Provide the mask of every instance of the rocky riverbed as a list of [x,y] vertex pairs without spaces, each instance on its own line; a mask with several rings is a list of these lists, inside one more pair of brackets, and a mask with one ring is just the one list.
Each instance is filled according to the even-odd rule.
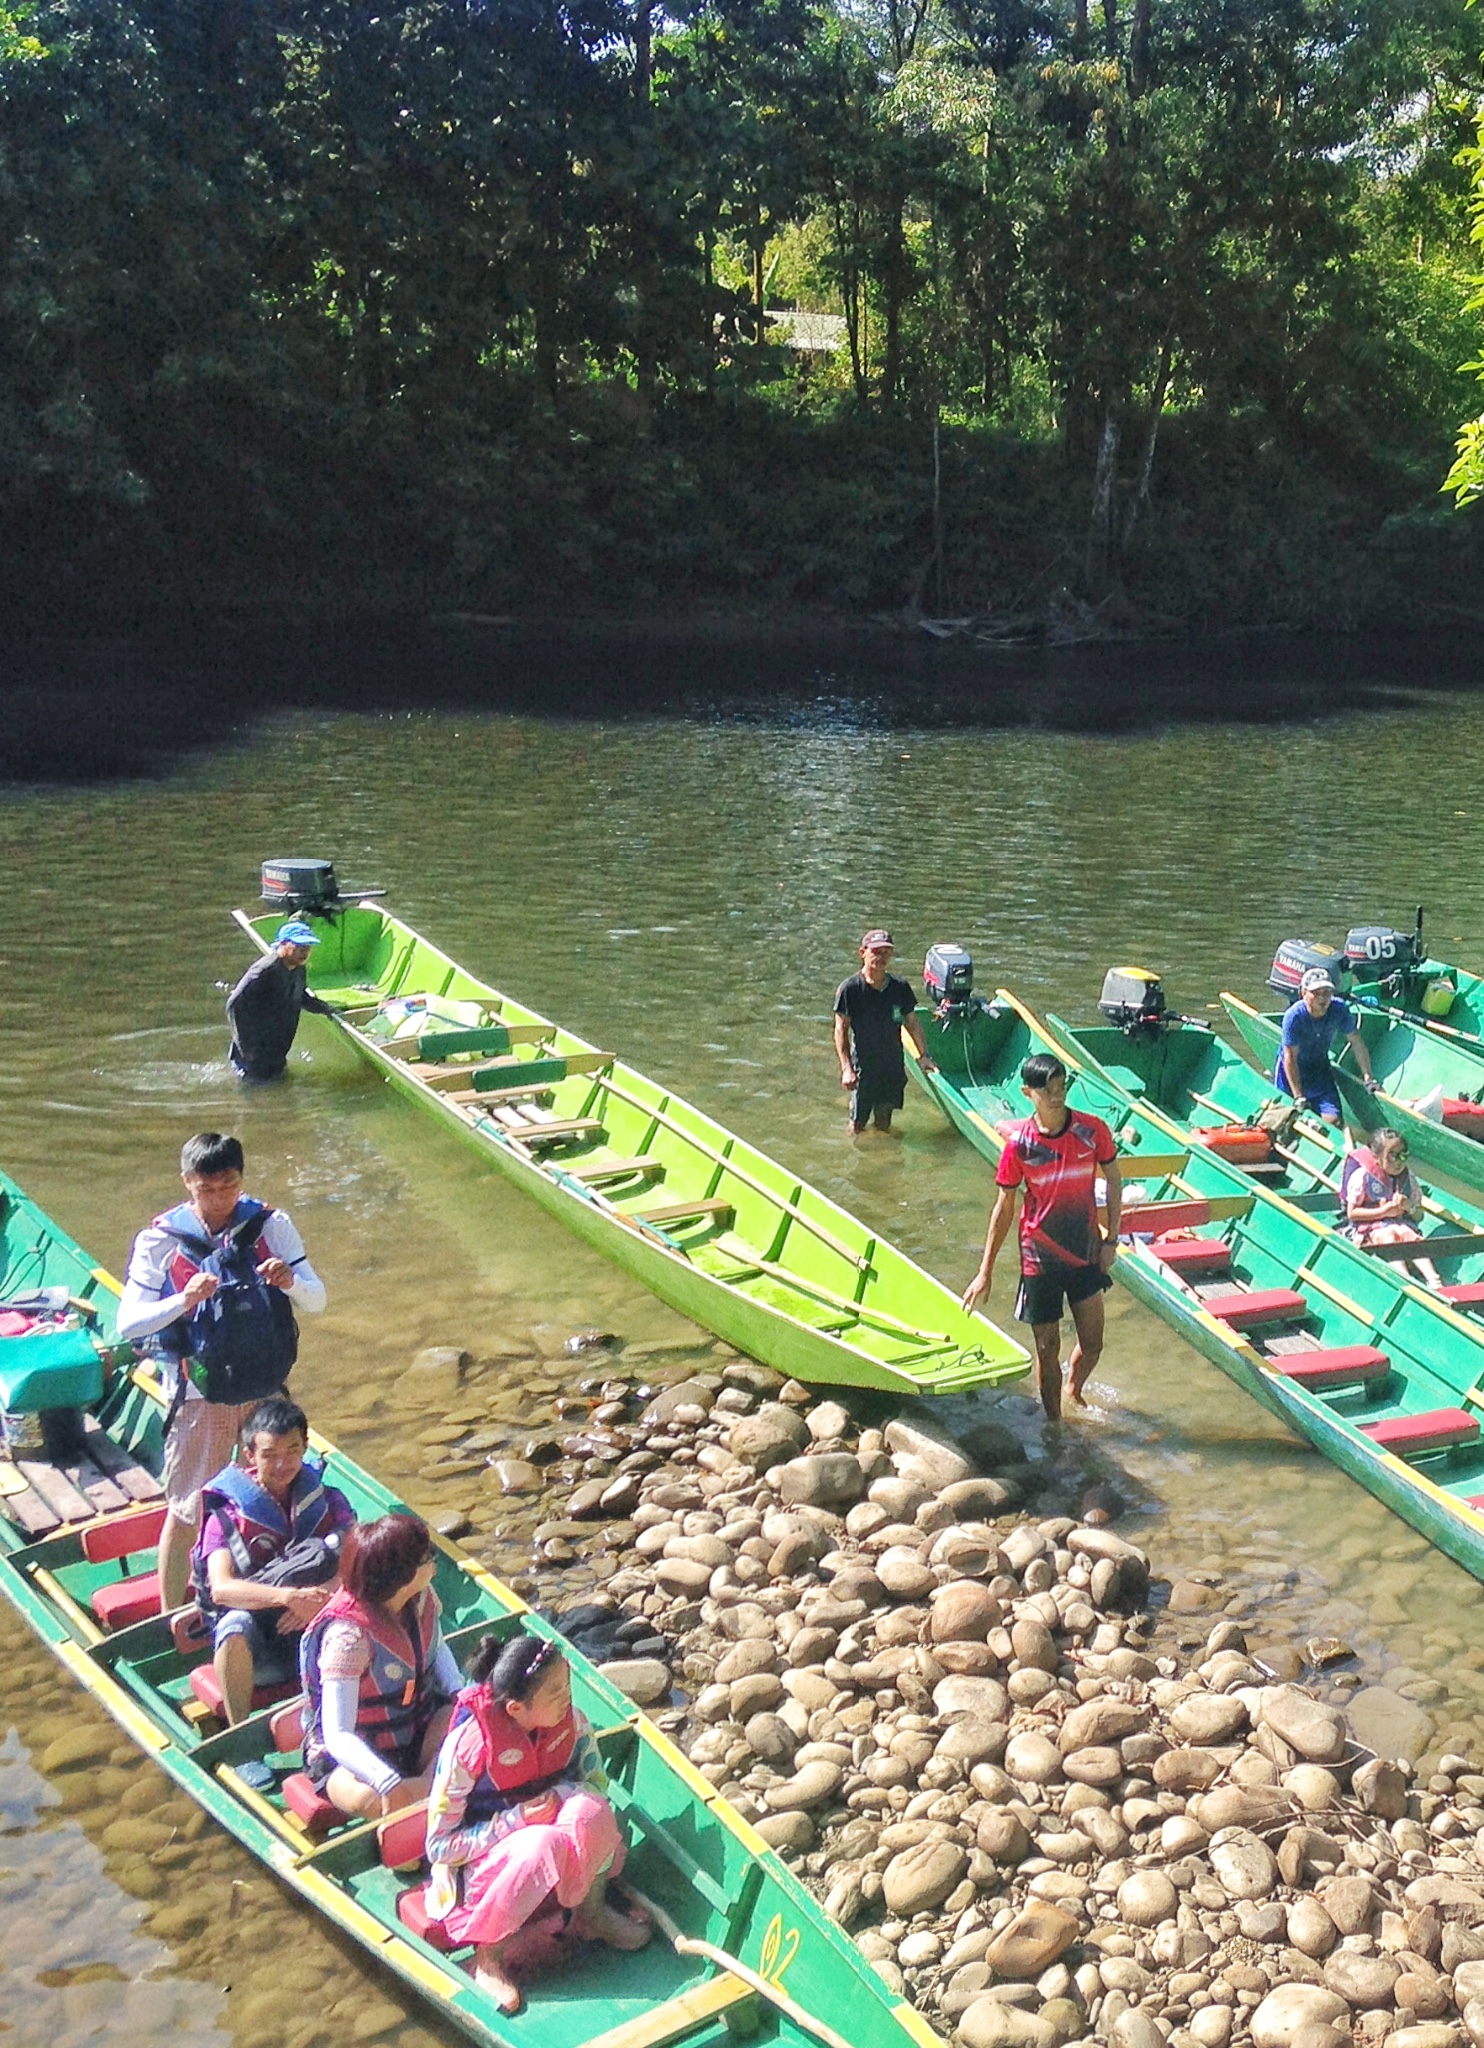
[[821,1399],[748,1360],[723,1358],[643,1400],[613,1382],[602,1419],[560,1451],[570,1460],[601,1436],[608,1465],[568,1493],[560,1534],[545,1523],[536,1546],[567,1545],[594,1595],[560,1608],[561,1625],[658,1721],[810,1887],[879,1973],[965,2048],[1049,2048],[1086,2039],[1122,2048],[1327,2048],[1394,2037],[1398,2048],[1484,2047],[1484,1776],[1412,1700],[1319,1678],[1349,1646],[1320,1639],[1282,1655],[1249,1645],[1237,1620],[1203,1615],[1212,1585],[1161,1579],[1143,1550],[1114,1528],[1118,1498],[1057,1461],[1029,1462],[1019,1433],[992,1418],[951,1436],[932,1409]]

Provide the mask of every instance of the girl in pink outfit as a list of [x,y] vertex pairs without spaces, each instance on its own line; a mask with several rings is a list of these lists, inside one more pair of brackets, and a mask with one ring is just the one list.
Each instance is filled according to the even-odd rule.
[[428,1807],[427,1852],[432,1863],[427,1906],[457,1944],[474,1943],[474,1981],[508,2014],[519,2009],[522,1994],[501,1960],[504,1946],[550,1896],[570,1913],[573,1933],[623,1949],[639,1949],[651,1938],[649,1922],[618,1912],[606,1899],[606,1879],[622,1867],[624,1851],[590,1725],[572,1706],[569,1668],[556,1643],[523,1633],[503,1643],[490,1636],[481,1644],[436,1764]]

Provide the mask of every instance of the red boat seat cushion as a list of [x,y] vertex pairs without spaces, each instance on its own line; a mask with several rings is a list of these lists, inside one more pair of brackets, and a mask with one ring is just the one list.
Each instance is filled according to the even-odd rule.
[[85,1527],[80,1533],[80,1547],[85,1558],[96,1563],[132,1555],[155,1546],[166,1519],[166,1506],[162,1503],[139,1512],[125,1513]]
[[1307,1351],[1285,1356],[1277,1361],[1283,1375],[1303,1385],[1322,1388],[1378,1381],[1386,1377],[1391,1369],[1390,1357],[1375,1347],[1359,1345]]
[[442,1922],[430,1919],[427,1910],[425,1898],[426,1887],[420,1883],[400,1892],[397,1901],[398,1920],[410,1932],[441,1952],[447,1952],[454,1946]]
[[1406,1457],[1474,1442],[1480,1435],[1479,1423],[1460,1408],[1446,1408],[1416,1415],[1360,1425],[1361,1431],[1379,1446]]
[[1202,1304],[1208,1312],[1235,1329],[1244,1329],[1271,1323],[1301,1320],[1309,1314],[1306,1299],[1294,1289],[1279,1289],[1255,1290],[1206,1297]]
[[1134,1204],[1122,1208],[1119,1226],[1120,1235],[1149,1232],[1156,1234],[1180,1229],[1200,1227],[1210,1222],[1210,1202],[1201,1198],[1185,1198]]
[[[220,1718],[225,1718],[224,1701],[219,1681],[213,1665],[209,1662],[195,1668],[190,1675],[191,1689],[197,1699],[212,1713]],[[299,1690],[297,1682],[288,1682],[279,1685],[255,1688],[252,1698],[252,1707],[254,1712],[293,1696]]]
[[1484,1140],[1484,1105],[1459,1098],[1444,1097],[1442,1105],[1442,1123],[1444,1128],[1476,1140]]
[[285,1804],[311,1832],[320,1832],[342,1822],[347,1818],[313,1783],[306,1773],[298,1772],[287,1777],[282,1787]]
[[90,1604],[97,1619],[108,1630],[122,1629],[161,1613],[161,1599],[158,1573],[150,1572],[122,1578],[95,1589],[90,1597]]
[[1155,1239],[1149,1247],[1150,1254],[1162,1263],[1179,1274],[1212,1275],[1228,1271],[1231,1263],[1231,1248],[1224,1241],[1193,1238]]
[[1484,1282],[1446,1284],[1438,1290],[1439,1298],[1459,1308],[1464,1308],[1484,1306]]
[[379,1823],[377,1831],[380,1860],[385,1867],[396,1869],[416,1864],[422,1861],[425,1852],[427,1817],[425,1805],[419,1804],[393,1814]]
[[1197,1128],[1192,1134],[1205,1148],[1228,1160],[1241,1165],[1266,1162],[1272,1157],[1272,1142],[1268,1132],[1243,1124]]

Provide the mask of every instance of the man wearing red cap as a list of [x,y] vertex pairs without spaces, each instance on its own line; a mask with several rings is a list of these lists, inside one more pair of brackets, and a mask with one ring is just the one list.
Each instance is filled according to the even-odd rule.
[[934,1071],[916,1015],[916,997],[909,983],[889,973],[895,947],[889,932],[879,928],[867,932],[860,943],[862,969],[840,985],[835,998],[834,1044],[840,1063],[841,1085],[851,1091],[848,1128],[854,1136],[863,1133],[873,1121],[877,1131],[890,1131],[893,1111],[903,1105],[906,1077],[901,1032],[908,1031],[925,1071]]

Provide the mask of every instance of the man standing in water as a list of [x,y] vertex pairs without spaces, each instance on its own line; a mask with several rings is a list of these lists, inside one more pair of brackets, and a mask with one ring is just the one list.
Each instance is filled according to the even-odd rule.
[[308,990],[306,969],[311,949],[320,942],[317,934],[303,920],[285,922],[277,931],[273,948],[246,971],[227,999],[226,1010],[233,1034],[228,1060],[240,1078],[255,1081],[270,1081],[283,1075],[302,1011],[333,1016],[334,1009]]
[[[1033,1054],[1021,1067],[1021,1082],[1034,1113],[1008,1132],[996,1174],[999,1193],[991,1214],[983,1259],[962,1300],[966,1309],[976,1309],[988,1295],[996,1259],[1008,1235],[1022,1189],[1025,1199],[1020,1221],[1021,1284],[1014,1314],[1032,1327],[1040,1397],[1048,1419],[1059,1420],[1061,1413],[1060,1321],[1064,1304],[1071,1309],[1077,1338],[1068,1363],[1068,1399],[1080,1408],[1083,1390],[1101,1355],[1104,1332],[1103,1296],[1116,1253],[1123,1197],[1113,1134],[1099,1117],[1067,1107],[1067,1069],[1053,1054]],[[1106,1232],[1099,1235],[1098,1177],[1106,1186]]]
[[890,1131],[893,1111],[903,1105],[906,1079],[901,1033],[906,1028],[925,1071],[936,1071],[927,1053],[912,986],[889,972],[895,948],[889,932],[878,928],[867,932],[860,943],[862,969],[839,986],[835,1000],[834,1044],[840,1062],[841,1086],[851,1091],[848,1128],[854,1136],[863,1133],[872,1121],[879,1132]]

